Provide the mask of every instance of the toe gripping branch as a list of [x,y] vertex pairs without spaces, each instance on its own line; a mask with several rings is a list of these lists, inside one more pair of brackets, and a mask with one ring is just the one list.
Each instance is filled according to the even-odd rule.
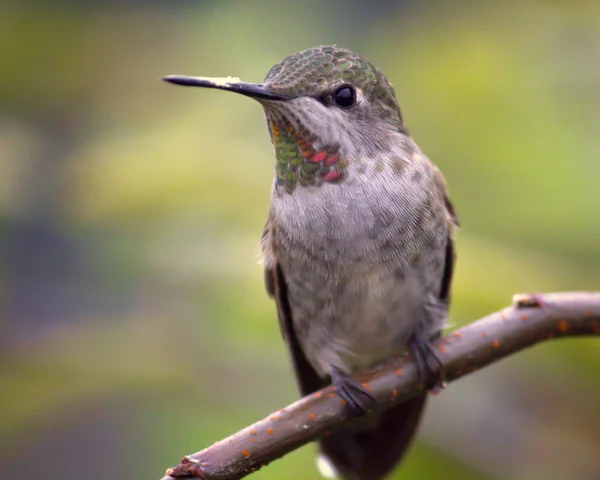
[[[446,381],[443,363],[438,356],[435,350],[428,341],[418,334],[413,334],[409,342],[409,349],[415,361],[416,365],[418,378],[423,384],[426,389],[445,388]],[[357,381],[338,370],[334,369],[331,374],[332,384],[337,388],[340,398],[344,400],[351,416],[361,416],[368,412],[372,407],[375,401],[372,395]]]
[[438,387],[443,388],[446,383],[444,368],[443,364],[431,344],[420,335],[415,333],[412,336],[409,342],[409,349],[416,363],[418,377],[424,384],[427,389]]
[[368,412],[372,407],[375,401],[373,397],[363,386],[353,379],[336,369],[334,369],[331,374],[332,384],[337,388],[340,398],[344,400],[351,416],[360,416]]

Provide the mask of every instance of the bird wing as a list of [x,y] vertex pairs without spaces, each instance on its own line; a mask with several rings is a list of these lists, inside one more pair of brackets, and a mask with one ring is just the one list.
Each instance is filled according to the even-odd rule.
[[442,198],[447,211],[448,221],[448,235],[447,239],[444,270],[439,294],[439,298],[447,304],[449,304],[452,279],[456,260],[456,255],[454,241],[454,230],[460,226],[459,220],[454,206],[450,199],[445,179],[440,171],[436,166],[432,164],[434,175],[434,185],[438,193]]
[[274,223],[269,219],[262,236],[261,243],[265,257],[265,282],[267,291],[270,297],[274,299],[276,303],[279,322],[282,335],[287,347],[294,370],[299,388],[303,396],[307,395],[326,386],[328,382],[319,376],[306,357],[301,347],[293,326],[291,310],[288,298],[287,287],[281,267],[277,261],[276,255],[272,249]]

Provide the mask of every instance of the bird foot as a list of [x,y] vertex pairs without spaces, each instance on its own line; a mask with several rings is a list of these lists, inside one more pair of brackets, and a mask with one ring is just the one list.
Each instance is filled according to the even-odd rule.
[[433,389],[437,392],[445,387],[446,383],[445,377],[444,366],[442,362],[431,345],[429,341],[425,340],[420,334],[414,333],[409,342],[409,349],[416,363],[418,377],[424,384],[427,389]]
[[353,379],[337,370],[333,370],[331,374],[332,384],[337,388],[340,398],[344,401],[350,415],[355,417],[363,415],[370,410],[375,401],[372,395],[360,384]]

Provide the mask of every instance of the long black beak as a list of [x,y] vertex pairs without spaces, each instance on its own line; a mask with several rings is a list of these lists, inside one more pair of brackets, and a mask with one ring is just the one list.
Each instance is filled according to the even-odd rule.
[[220,89],[237,93],[254,98],[277,101],[285,101],[293,99],[294,97],[273,92],[267,90],[263,84],[257,84],[242,82],[238,78],[230,77],[221,78],[203,77],[197,77],[178,75],[169,75],[162,78],[166,82],[178,85],[211,88]]

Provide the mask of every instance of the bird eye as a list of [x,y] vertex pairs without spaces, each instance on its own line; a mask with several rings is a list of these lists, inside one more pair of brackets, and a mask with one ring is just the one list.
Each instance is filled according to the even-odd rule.
[[354,106],[356,102],[356,94],[355,89],[351,87],[346,85],[338,88],[334,94],[335,103],[339,106],[343,108],[350,108]]

